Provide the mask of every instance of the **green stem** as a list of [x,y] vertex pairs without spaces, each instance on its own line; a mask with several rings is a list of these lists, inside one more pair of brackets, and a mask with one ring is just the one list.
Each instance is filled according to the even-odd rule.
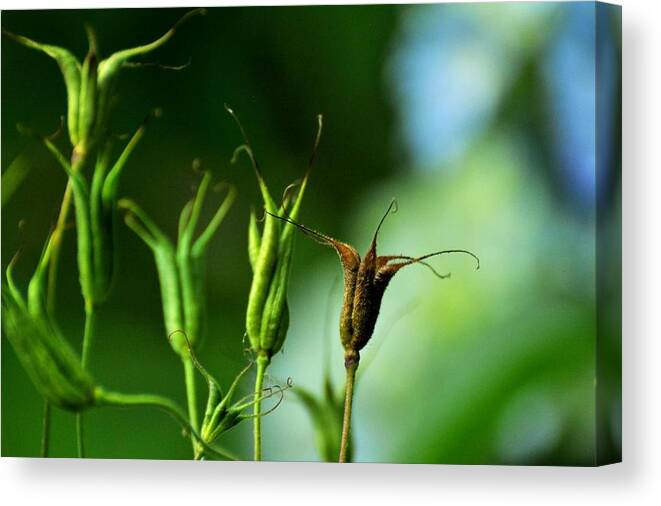
[[41,457],[43,458],[48,457],[49,452],[50,438],[50,429],[51,411],[51,407],[48,401],[44,400],[43,417],[42,431],[41,446]]
[[83,415],[81,411],[76,414],[76,432],[77,454],[77,458],[84,458],[85,456],[84,438],[83,419]]
[[[91,345],[93,338],[94,327],[96,316],[96,312],[94,306],[86,302],[86,315],[83,339],[82,348],[82,355],[81,362],[83,369],[87,369],[88,367]],[[83,415],[82,411],[76,414],[76,427],[77,453],[79,458],[84,458],[85,456],[84,438]]]
[[253,427],[254,443],[254,461],[261,461],[262,457],[261,432],[261,396],[265,373],[269,363],[269,359],[264,355],[260,354],[257,358],[256,365],[257,366],[254,392],[255,397]]
[[347,456],[350,437],[350,430],[352,410],[353,396],[356,372],[359,364],[358,359],[354,360],[345,360],[346,373],[345,396],[344,408],[343,423],[340,447],[339,462],[343,463],[347,462]]
[[[59,259],[64,232],[66,228],[72,201],[73,185],[68,177],[55,228],[52,235],[51,258],[49,266],[48,277],[47,305],[49,313],[53,315],[55,310],[56,296],[57,272],[59,265]],[[71,170],[74,174],[80,172],[88,157],[72,154],[71,159]]]
[[213,447],[205,442],[196,430],[191,426],[185,413],[178,405],[169,399],[158,395],[148,394],[127,394],[116,392],[108,391],[98,387],[95,392],[96,404],[98,406],[137,407],[155,407],[163,410],[173,417],[183,427],[190,432],[197,441],[204,449],[207,454],[214,457],[229,460],[237,460],[237,458],[226,450]]
[[[56,299],[56,288],[60,254],[63,237],[66,227],[70,211],[72,200],[72,186],[71,182],[68,178],[56,224],[51,240],[51,257],[48,269],[47,297],[46,301],[48,314],[54,318]],[[41,447],[41,457],[47,457],[49,452],[51,415],[51,406],[46,400],[44,404]],[[81,168],[85,161],[85,157],[78,157],[72,167],[72,171],[78,172]]]
[[[197,399],[195,377],[195,369],[192,360],[189,355],[182,358],[183,361],[188,412],[188,417],[190,424],[195,431],[199,431],[199,422],[197,408]],[[195,455],[197,446],[195,437],[191,433],[191,441]]]

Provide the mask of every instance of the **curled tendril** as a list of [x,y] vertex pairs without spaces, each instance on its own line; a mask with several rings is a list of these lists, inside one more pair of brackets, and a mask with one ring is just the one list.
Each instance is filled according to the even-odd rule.
[[286,386],[275,385],[264,388],[261,392],[262,395],[258,395],[254,393],[246,395],[235,404],[235,409],[240,410],[244,410],[252,406],[257,403],[267,399],[276,395],[280,396],[274,406],[263,412],[257,415],[253,414],[241,415],[241,418],[248,419],[265,416],[271,413],[277,409],[284,399],[284,392],[293,387],[293,381],[291,377],[289,377],[286,382]]
[[176,334],[182,334],[185,340],[192,363],[209,384],[214,386],[222,396],[222,388],[218,382],[206,369],[198,360],[191,343],[185,331],[181,329],[177,329],[168,334],[168,340],[172,346],[172,337]]
[[382,256],[378,258],[379,266],[387,264],[391,260],[395,260],[399,259],[404,260],[409,260],[413,263],[417,263],[422,265],[428,268],[434,275],[440,279],[447,279],[451,277],[451,273],[441,274],[430,264],[422,260],[418,260],[414,257],[403,255],[392,255],[390,256]]
[[232,164],[236,163],[237,158],[241,152],[245,152],[249,158],[252,166],[256,173],[258,178],[262,179],[261,173],[258,162],[255,156],[249,139],[238,116],[232,108],[225,102],[224,106],[226,110],[234,120],[242,136],[244,143],[236,148],[231,159]]

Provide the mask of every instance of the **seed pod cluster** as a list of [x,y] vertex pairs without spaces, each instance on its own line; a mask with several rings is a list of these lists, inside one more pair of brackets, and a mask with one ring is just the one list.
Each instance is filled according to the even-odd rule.
[[195,235],[207,192],[212,180],[212,173],[206,171],[194,196],[184,207],[179,216],[178,237],[176,247],[171,241],[136,203],[128,199],[121,199],[117,206],[125,212],[125,222],[152,250],[158,272],[166,333],[172,336],[171,342],[174,349],[180,355],[188,354],[186,338],[193,347],[201,340],[206,315],[204,289],[205,253],[210,241],[217,232],[234,201],[236,194],[234,187],[228,185],[228,191],[205,229],[195,238]]
[[46,310],[45,299],[47,278],[46,274],[50,257],[51,242],[49,238],[37,268],[29,283],[27,298],[24,298],[14,283],[12,273],[16,257],[10,264],[6,272],[6,282],[2,287],[2,326],[21,363],[39,392],[49,403],[71,411],[81,411],[93,405],[95,401],[95,388],[92,379],[82,367],[79,358],[68,343],[61,335]]

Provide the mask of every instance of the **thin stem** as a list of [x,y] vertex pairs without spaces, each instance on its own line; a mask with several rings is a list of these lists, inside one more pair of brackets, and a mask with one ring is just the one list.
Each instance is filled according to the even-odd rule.
[[237,460],[236,456],[225,450],[212,446],[205,442],[199,434],[191,425],[182,409],[175,403],[169,399],[158,395],[148,394],[127,394],[109,391],[99,388],[95,392],[96,401],[98,406],[135,407],[155,407],[163,410],[169,414],[188,431],[192,434],[208,455],[218,458],[233,460]]
[[358,366],[358,361],[349,361],[346,365],[346,373],[345,396],[343,422],[339,459],[339,463],[345,463],[347,460],[348,447],[350,438],[350,429],[352,410],[353,395],[356,373]]
[[44,458],[48,457],[49,452],[50,438],[50,431],[51,409],[50,403],[44,399],[43,418],[42,432],[41,445],[41,457]]
[[[89,357],[93,336],[96,313],[94,306],[90,304],[86,304],[87,307],[82,347],[82,355],[81,363],[83,368],[87,369],[89,361]],[[76,433],[78,458],[85,458],[84,436],[83,415],[81,411],[76,414]]]
[[[55,310],[57,278],[61,246],[69,215],[72,201],[72,195],[73,187],[70,179],[68,177],[56,224],[51,239],[51,257],[48,269],[47,297],[46,301],[48,313],[53,317]],[[41,452],[42,457],[48,457],[50,438],[51,408],[47,401],[44,404],[42,433]],[[85,162],[85,157],[76,157],[75,163],[72,163],[72,171],[78,172]],[[82,421],[77,420],[77,436],[80,442],[79,449],[79,454],[82,450]]]
[[83,339],[81,361],[83,368],[87,368],[89,364],[89,359],[90,351],[93,339],[93,335],[96,321],[96,310],[92,304],[85,304],[88,306],[86,310],[86,315]]
[[255,396],[255,402],[253,411],[254,417],[253,424],[254,446],[254,461],[261,461],[262,457],[261,432],[261,395],[263,387],[265,372],[268,366],[269,360],[265,355],[260,354],[257,358],[256,364],[256,374],[254,394]]
[[81,411],[76,414],[76,432],[77,454],[77,458],[85,458],[84,435],[83,420],[83,416]]
[[[199,431],[199,423],[197,407],[197,399],[195,377],[195,368],[189,355],[182,358],[183,361],[188,412],[188,416],[190,424],[195,431]],[[194,453],[197,453],[197,445],[195,437],[191,434],[191,441]]]
[[[52,235],[51,256],[51,260],[49,265],[48,280],[47,305],[49,313],[53,314],[55,309],[57,277],[57,272],[59,265],[59,258],[63,236],[66,228],[72,201],[72,195],[73,189],[71,179],[68,178],[55,228]],[[82,168],[86,161],[87,156],[72,155],[71,160],[71,169],[73,173],[78,173]]]

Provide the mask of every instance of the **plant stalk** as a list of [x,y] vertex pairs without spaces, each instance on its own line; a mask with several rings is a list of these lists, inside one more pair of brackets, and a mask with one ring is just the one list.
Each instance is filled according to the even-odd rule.
[[[58,216],[51,240],[51,257],[48,269],[48,279],[46,304],[48,313],[53,317],[55,312],[57,278],[61,246],[71,206],[72,198],[72,184],[68,178]],[[48,457],[50,441],[51,407],[46,400],[44,404],[42,429],[41,452],[42,457]],[[78,157],[75,161],[73,155],[71,160],[77,162],[72,167],[72,171],[76,172],[80,170],[85,160],[84,157]]]
[[50,439],[50,431],[51,409],[50,403],[44,399],[43,416],[42,432],[41,445],[41,452],[40,454],[42,458],[47,458],[49,453]]
[[[93,337],[94,328],[96,317],[96,311],[93,305],[86,302],[86,315],[83,339],[82,347],[81,364],[84,369],[88,368],[90,350]],[[77,448],[78,458],[85,458],[84,434],[83,419],[83,413],[79,411],[76,415],[76,428]]]
[[[190,356],[184,356],[182,360],[184,369],[185,382],[188,413],[188,417],[190,424],[195,431],[199,431],[199,423],[197,407],[197,398],[195,376],[195,369],[192,360]],[[193,434],[191,434],[191,441],[194,454],[197,454],[197,442]]]
[[356,360],[353,360],[345,362],[346,373],[345,396],[344,408],[343,423],[340,447],[339,462],[344,464],[347,460],[347,457],[350,434],[350,430],[352,411],[353,396],[356,372],[358,367],[359,362]]
[[261,399],[260,399],[263,387],[265,373],[269,363],[267,356],[263,354],[259,354],[256,363],[256,374],[254,394],[255,398],[253,426],[254,446],[254,461],[261,461],[262,457],[261,432]]

